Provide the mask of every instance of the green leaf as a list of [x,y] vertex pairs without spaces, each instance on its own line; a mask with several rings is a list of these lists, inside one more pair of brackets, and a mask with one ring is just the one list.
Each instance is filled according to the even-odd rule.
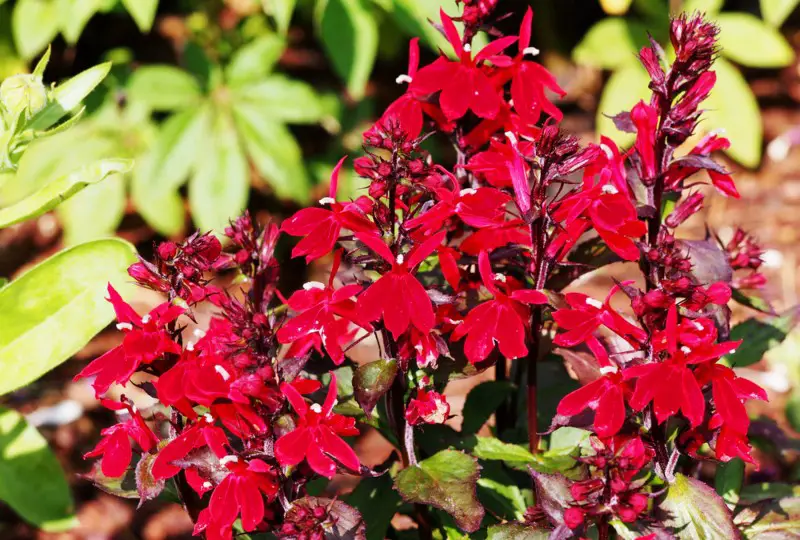
[[774,68],[785,67],[791,64],[794,58],[794,53],[790,45],[776,29],[768,25],[753,15],[746,13],[726,13],[719,14],[715,21],[720,27],[720,32],[718,40],[723,55],[737,63],[750,67]]
[[476,497],[476,484],[479,474],[479,466],[474,458],[456,450],[444,450],[414,466],[408,467],[399,473],[395,481],[396,488],[406,502],[428,504],[451,514],[460,528],[468,532],[474,532],[479,528],[485,512]]
[[574,449],[567,451],[549,451],[534,455],[525,448],[515,444],[507,443],[492,437],[477,437],[477,443],[472,451],[473,455],[484,460],[503,461],[510,466],[522,470],[526,470],[531,467],[538,471],[547,473],[558,472],[564,472],[577,466],[573,455]]
[[666,527],[680,540],[714,540],[720,538],[733,539],[738,537],[738,532],[733,523],[731,513],[724,501],[714,490],[699,480],[677,473],[673,483],[669,486],[666,497],[661,503],[657,513]]
[[158,4],[158,0],[121,0],[125,8],[129,12],[139,28],[143,32],[148,32],[152,27],[156,15]]
[[354,490],[345,498],[345,502],[359,510],[362,515],[367,516],[366,523],[366,540],[383,540],[393,517],[402,502],[400,497],[392,488],[392,479],[388,474],[376,477],[367,477],[362,479]]
[[765,21],[776,28],[780,27],[796,8],[800,4],[800,0],[760,0],[760,6],[762,15]]
[[775,482],[763,482],[761,483],[748,485],[742,488],[740,495],[741,500],[748,503],[758,502],[763,500],[772,499],[794,497],[800,496],[800,486],[794,486],[790,484]]
[[331,59],[334,70],[345,82],[349,93],[356,101],[363,98],[366,86],[374,65],[378,49],[378,27],[367,0],[323,0],[317,6],[318,14],[317,19],[318,33],[327,56]]
[[47,442],[37,430],[28,424],[20,414],[12,410],[0,408],[0,500],[4,501],[18,514],[28,522],[48,532],[55,532],[68,530],[78,525],[77,519],[74,515],[74,505],[64,473],[57,459],[48,446]]
[[259,108],[265,116],[269,116],[273,122],[277,122],[298,124],[319,122],[326,113],[322,100],[313,87],[301,81],[291,79],[275,74],[268,79],[235,89],[233,93],[237,106],[245,105]]
[[250,177],[246,158],[242,150],[230,116],[221,111],[216,111],[211,133],[203,142],[197,165],[189,187],[189,201],[194,222],[203,230],[213,230],[221,234],[230,221],[239,215],[246,205],[249,193]]
[[681,11],[688,13],[702,12],[708,15],[716,15],[722,8],[725,0],[687,0],[682,6]]
[[727,359],[732,367],[745,367],[760,361],[766,352],[775,347],[780,345],[797,322],[798,314],[797,310],[791,310],[785,314],[767,321],[758,320],[754,318],[748,319],[736,325],[731,330],[730,341],[744,340],[734,353],[728,355]]
[[127,242],[117,239],[107,239],[86,243],[61,252],[33,268],[0,291],[0,370],[4,374],[0,384],[0,395],[30,383],[74,354],[113,319],[113,310],[103,296],[109,281],[119,288],[128,282],[127,267],[136,261],[134,248]]
[[764,313],[774,315],[775,313],[774,309],[767,300],[756,294],[750,294],[750,293],[738,288],[732,287],[732,299],[739,304]]
[[546,540],[550,538],[551,530],[523,524],[519,523],[505,523],[499,525],[489,526],[488,531],[487,540]]
[[572,56],[575,63],[592,65],[599,68],[612,69],[632,64],[639,65],[637,55],[641,48],[648,44],[647,35],[647,29],[641,24],[631,20],[620,17],[609,17],[601,20],[589,29],[584,37],[573,50]]
[[462,413],[463,421],[461,431],[465,434],[472,434],[477,432],[508,397],[512,395],[515,389],[514,385],[505,381],[486,381],[474,387],[467,396]]
[[298,0],[262,0],[264,11],[275,20],[278,31],[285,36],[287,32]]
[[27,197],[9,207],[0,209],[0,228],[8,226],[40,215],[54,208],[60,203],[91,184],[95,184],[114,174],[121,174],[130,170],[131,160],[107,159],[81,168],[56,180],[49,183]]
[[57,36],[60,25],[60,19],[57,3],[51,0],[19,0],[14,6],[11,20],[12,30],[15,46],[23,59],[28,60],[43,50]]
[[62,22],[61,27],[62,33],[65,39],[69,44],[74,45],[77,41],[81,33],[91,18],[107,4],[106,0],[58,0],[59,18]]
[[52,126],[68,113],[76,110],[82,102],[105,78],[111,67],[111,63],[107,62],[92,67],[82,72],[56,87],[52,93],[52,101],[34,116],[27,126],[33,130],[44,130]]
[[[414,36],[421,36],[424,42],[434,51],[442,50],[449,55],[453,54],[452,48],[443,35],[431,25],[430,20],[438,24],[440,20],[440,8],[451,15],[455,15],[455,3],[451,0],[394,0],[394,6],[393,17],[400,27],[408,34]],[[474,50],[480,50],[486,43],[485,34],[479,32],[472,44]],[[455,22],[457,29],[463,35],[463,23]]]
[[592,432],[578,428],[565,426],[557,429],[550,435],[549,449],[552,451],[558,450],[565,451],[573,451],[580,448],[589,438]]
[[736,523],[742,525],[745,538],[752,540],[797,540],[800,529],[800,496],[772,501],[767,501],[761,504],[747,507],[736,516]]
[[717,82],[704,106],[706,110],[705,124],[708,130],[724,129],[727,137],[732,142],[727,154],[748,167],[756,167],[760,163],[762,150],[763,128],[759,106],[748,84],[739,71],[724,58],[718,58],[713,66],[717,76]]
[[381,359],[358,366],[354,376],[353,381],[355,397],[367,416],[371,415],[372,411],[380,398],[389,390],[398,372],[397,360],[391,359],[386,360]]
[[123,174],[112,174],[104,181],[90,186],[61,204],[56,210],[64,228],[64,243],[68,246],[113,235],[125,215],[126,199],[125,178]]
[[291,133],[283,124],[277,123],[267,114],[258,107],[245,103],[240,103],[234,107],[234,116],[237,127],[248,155],[266,183],[273,188],[279,197],[291,199],[302,204],[307,203],[310,198],[310,182],[303,161],[302,151]]
[[132,100],[140,101],[157,111],[168,111],[196,106],[202,96],[200,86],[196,79],[188,73],[176,67],[167,65],[153,65],[142,67],[136,70],[130,78],[127,87],[128,96]]
[[715,488],[718,494],[723,498],[729,509],[733,510],[736,506],[739,500],[744,478],[744,462],[739,458],[734,458],[727,462],[718,464],[715,476]]
[[275,34],[267,34],[259,37],[238,49],[225,69],[225,74],[227,82],[232,85],[239,85],[250,82],[260,81],[270,74],[285,48],[286,44],[283,38]]
[[596,119],[596,129],[598,133],[608,136],[619,145],[627,146],[633,142],[635,135],[617,130],[613,122],[609,117],[624,111],[630,111],[639,100],[647,98],[649,94],[648,86],[650,81],[649,77],[643,67],[637,64],[628,64],[612,73],[602,93],[598,107]]
[[489,463],[484,466],[477,483],[478,487],[477,491],[479,499],[492,514],[510,520],[522,520],[527,507],[526,499],[515,482],[499,463]]

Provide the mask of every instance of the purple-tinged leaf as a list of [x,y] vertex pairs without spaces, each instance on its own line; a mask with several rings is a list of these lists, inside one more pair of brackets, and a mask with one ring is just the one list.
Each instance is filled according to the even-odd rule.
[[354,375],[353,380],[353,386],[356,400],[362,408],[367,416],[371,415],[372,411],[380,398],[389,390],[398,372],[398,365],[396,360],[392,359],[387,360],[381,359],[359,366]]
[[731,174],[722,165],[710,157],[692,154],[689,154],[673,161],[673,165],[676,165],[680,167],[714,171],[723,174]]
[[730,283],[733,277],[733,272],[728,259],[727,253],[722,250],[716,242],[710,239],[704,240],[681,240],[680,245],[689,258],[692,265],[691,273],[700,285],[707,285],[718,282]]
[[505,523],[489,527],[487,538],[494,540],[548,540],[552,531],[547,528],[529,525],[522,523]]
[[742,528],[746,538],[754,540],[797,540],[800,529],[800,496],[775,500],[766,501],[747,507],[736,516],[735,523]]
[[138,507],[141,507],[144,502],[154,499],[163,491],[165,484],[163,479],[158,480],[152,476],[152,466],[157,454],[144,454],[136,466],[135,473],[136,488],[139,495],[139,502]]
[[101,470],[101,462],[96,460],[89,472],[80,475],[80,477],[93,483],[99,489],[105,492],[118,497],[130,499],[135,499],[139,498],[133,469],[131,469],[124,475],[118,478],[111,478],[104,475]]
[[[308,519],[306,516],[310,513],[314,516],[314,511],[318,508],[323,508],[325,513],[318,524],[320,531],[324,531],[324,540],[366,540],[366,526],[360,512],[340,500],[308,496],[294,501],[284,517],[284,523],[307,523]],[[285,540],[297,540],[310,537],[306,534],[302,535],[281,534],[280,539]]]
[[573,498],[570,492],[571,481],[561,474],[548,474],[539,472],[531,468],[530,473],[533,478],[537,504],[544,512],[552,523],[564,523],[563,514],[573,501]]
[[474,532],[479,529],[485,513],[483,506],[479,503],[476,494],[476,487],[480,468],[475,458],[464,453],[454,450],[444,450],[414,466],[406,468],[397,475],[395,482],[396,489],[407,502],[427,504],[445,511],[452,515],[458,527],[467,532]]
[[680,540],[713,539],[738,539],[742,536],[733,523],[732,514],[721,497],[709,486],[699,480],[676,473],[674,482],[668,488],[666,496],[656,509],[656,516],[673,535]]
[[624,111],[612,116],[610,115],[604,115],[612,120],[615,126],[619,131],[627,133],[636,133],[637,131],[636,127],[632,120],[631,115],[629,111]]

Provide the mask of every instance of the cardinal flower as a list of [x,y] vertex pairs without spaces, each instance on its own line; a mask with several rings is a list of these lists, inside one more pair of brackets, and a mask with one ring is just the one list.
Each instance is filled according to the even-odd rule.
[[353,297],[363,289],[360,285],[354,284],[335,289],[333,283],[341,261],[341,251],[336,252],[327,285],[316,282],[306,283],[301,290],[294,293],[288,300],[288,306],[298,314],[284,323],[277,333],[278,340],[287,345],[310,335],[319,335],[322,344],[336,365],[340,365],[344,360],[344,353],[340,344],[342,335],[347,333],[348,323],[361,324]]
[[698,367],[697,372],[698,379],[701,384],[712,383],[712,395],[716,412],[724,426],[730,431],[746,436],[750,425],[750,421],[743,403],[750,399],[756,399],[768,401],[767,395],[764,389],[746,378],[738,377],[732,369],[722,365],[706,363]]
[[587,384],[565,396],[558,404],[557,411],[559,415],[570,417],[577,415],[587,408],[595,411],[594,430],[602,438],[611,437],[619,432],[625,420],[626,414],[624,397],[628,391],[620,371],[612,371],[592,382]]
[[467,335],[464,350],[468,360],[473,364],[485,360],[497,344],[500,352],[507,358],[518,358],[526,355],[528,351],[525,340],[530,313],[528,304],[547,304],[547,297],[540,290],[522,289],[502,292],[495,284],[495,280],[503,281],[505,276],[492,274],[488,253],[483,250],[479,256],[479,269],[484,285],[493,296],[493,299],[482,303],[470,310],[463,323],[456,327],[452,335],[453,340],[458,340]]
[[228,470],[227,474],[214,489],[207,508],[201,510],[193,533],[197,535],[204,531],[208,540],[230,540],[232,536],[232,525],[240,515],[241,523],[245,531],[252,531],[263,521],[266,514],[264,498],[270,501],[274,500],[278,490],[275,471],[266,462],[254,458],[247,463],[233,454],[222,458],[219,463]]
[[357,233],[356,237],[392,266],[391,270],[382,276],[358,297],[358,308],[365,321],[374,321],[383,318],[386,327],[396,339],[412,325],[423,333],[430,332],[434,325],[435,319],[431,301],[424,287],[414,275],[417,267],[441,244],[446,232],[442,231],[414,247],[407,255],[393,256],[388,246],[377,236]]
[[313,471],[330,479],[336,471],[336,463],[331,457],[351,471],[359,471],[360,463],[354,451],[340,436],[353,436],[359,433],[355,425],[355,419],[333,413],[337,392],[337,382],[336,375],[332,373],[327,396],[322,406],[314,404],[309,407],[299,392],[291,385],[283,383],[280,389],[298,416],[295,429],[279,438],[275,444],[275,457],[282,466],[295,466],[305,459]]
[[446,397],[434,391],[420,388],[417,393],[416,398],[412,398],[409,402],[405,415],[407,422],[412,425],[427,424],[443,424],[447,419],[450,412],[450,406],[447,401]]
[[172,462],[185,458],[192,450],[207,447],[220,459],[229,454],[230,445],[225,432],[219,427],[215,425],[215,419],[210,413],[206,413],[189,426],[177,437],[171,440],[167,445],[160,449],[153,463],[151,471],[155,479],[165,479],[170,478],[180,472],[181,468]]
[[440,15],[444,32],[459,60],[454,61],[441,57],[431,64],[419,70],[410,85],[410,91],[419,98],[441,91],[439,99],[440,108],[448,120],[454,120],[462,117],[471,109],[478,117],[491,118],[495,116],[502,104],[501,95],[479,65],[485,61],[491,61],[495,66],[509,65],[511,59],[499,53],[516,41],[517,37],[507,37],[493,41],[478,53],[474,58],[468,46],[464,45],[452,20],[441,10]]
[[306,256],[307,262],[320,258],[332,250],[343,228],[356,232],[367,232],[375,230],[375,226],[366,216],[363,208],[354,202],[344,204],[336,201],[336,196],[339,172],[346,158],[340,160],[332,172],[329,195],[319,202],[328,205],[330,209],[320,208],[307,208],[299,211],[290,218],[283,222],[281,230],[293,236],[305,236],[293,249],[292,257]]
[[641,161],[641,171],[642,178],[646,181],[653,181],[655,178],[657,167],[655,151],[655,146],[656,132],[658,128],[658,110],[642,101],[635,105],[631,111],[631,119],[635,126],[637,131],[635,147]]
[[158,444],[158,438],[146,424],[140,412],[130,404],[103,400],[103,405],[112,410],[118,410],[127,409],[130,416],[128,420],[104,429],[100,432],[103,437],[94,449],[84,455],[84,459],[91,457],[101,456],[101,471],[106,477],[113,478],[123,476],[131,462],[133,450],[131,444],[132,438],[143,452],[148,452]]
[[722,166],[711,160],[710,156],[713,152],[729,149],[730,141],[724,137],[720,137],[718,133],[712,132],[702,139],[686,158],[675,160],[665,174],[665,183],[668,188],[678,190],[681,186],[683,181],[701,170],[706,170],[714,187],[723,195],[735,198],[740,197],[730,173],[725,170]]
[[180,346],[172,340],[166,327],[184,312],[184,307],[164,302],[142,318],[125,302],[114,288],[108,284],[108,300],[113,306],[118,322],[117,326],[125,335],[122,344],[109,351],[92,362],[77,375],[74,380],[89,377],[95,377],[92,385],[97,396],[104,395],[114,383],[125,385],[133,373],[143,364],[147,364],[167,353],[179,354],[181,350]]

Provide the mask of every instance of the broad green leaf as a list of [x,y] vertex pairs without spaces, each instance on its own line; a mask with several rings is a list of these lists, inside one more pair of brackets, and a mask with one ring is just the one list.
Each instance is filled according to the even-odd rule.
[[691,13],[700,12],[705,13],[708,15],[715,15],[723,8],[724,0],[686,0],[681,7],[681,11],[691,14]]
[[297,0],[262,0],[265,13],[266,13],[275,19],[276,25],[279,32],[285,35],[288,30],[297,2]]
[[69,44],[74,45],[77,41],[86,25],[93,16],[107,4],[107,0],[57,0],[59,9],[59,18],[61,22],[61,30],[65,39]]
[[68,246],[113,235],[124,217],[126,203],[125,174],[112,174],[104,181],[90,186],[61,204],[56,210],[64,228],[64,244]]
[[507,443],[492,437],[477,437],[477,443],[472,451],[473,455],[483,460],[502,461],[514,468],[526,470],[530,467],[538,471],[547,473],[558,472],[566,473],[567,471],[576,467],[576,462],[572,454],[574,449],[566,451],[551,451],[539,453],[535,455],[530,453],[527,449],[515,444]]
[[589,438],[592,432],[578,428],[565,426],[557,429],[550,435],[549,450],[554,451],[559,450],[572,451],[584,444]]
[[392,489],[392,479],[388,474],[377,477],[366,477],[361,480],[358,485],[349,495],[344,498],[345,502],[359,510],[362,515],[366,516],[366,540],[384,540],[391,521],[402,502],[397,492]]
[[632,0],[600,0],[601,6],[606,13],[610,15],[623,15],[629,10]]
[[7,503],[13,510],[29,523],[46,531],[55,532],[69,530],[79,524],[74,514],[74,503],[63,470],[43,436],[16,411],[0,408],[0,499]]
[[168,111],[196,106],[201,98],[200,85],[192,75],[176,67],[167,65],[153,65],[141,67],[135,71],[128,82],[127,89],[129,98],[146,104],[156,111]]
[[736,523],[743,527],[744,537],[750,540],[797,540],[800,529],[800,497],[792,497],[767,502],[747,507],[736,516]]
[[738,532],[733,523],[731,513],[724,501],[713,489],[701,481],[678,473],[674,481],[668,488],[666,498],[661,502],[657,513],[660,517],[662,522],[675,537],[681,540],[701,540],[732,539],[738,537]]
[[331,59],[334,70],[345,82],[349,93],[355,100],[363,99],[366,86],[374,65],[378,49],[378,26],[367,0],[322,0],[317,7],[318,13],[317,21],[318,33],[327,56]]
[[370,416],[379,399],[389,390],[398,372],[397,360],[391,359],[385,360],[381,359],[358,366],[353,378],[354,393],[357,401],[367,415]]
[[279,197],[291,199],[303,204],[310,200],[310,183],[303,159],[302,152],[293,135],[283,124],[274,121],[258,107],[247,103],[240,103],[234,107],[234,116],[237,128],[249,157],[264,180],[276,193]]
[[474,387],[467,396],[462,413],[463,418],[462,433],[469,434],[475,433],[484,425],[495,412],[513,393],[515,389],[513,384],[503,381],[486,381]]
[[44,49],[57,36],[60,25],[59,9],[56,2],[52,0],[19,0],[14,6],[12,14],[12,31],[15,45],[23,59],[29,60]]
[[52,101],[34,116],[29,123],[29,128],[33,130],[45,130],[57,122],[68,113],[76,110],[82,102],[105,78],[111,67],[111,63],[107,62],[92,67],[82,72],[56,87],[52,93]]
[[212,230],[221,234],[232,219],[238,216],[245,207],[249,195],[250,177],[247,161],[241,147],[232,120],[228,114],[217,111],[213,121],[211,134],[202,141],[199,158],[189,185],[189,201],[194,222],[203,230]]
[[128,282],[127,267],[136,261],[135,250],[129,243],[118,239],[106,239],[86,243],[63,251],[36,266],[0,291],[0,370],[3,374],[0,384],[0,395],[30,383],[74,354],[113,319],[113,310],[104,297],[108,282],[120,288]]
[[798,313],[794,309],[781,316],[762,321],[754,318],[748,319],[736,325],[731,329],[730,340],[739,340],[743,341],[736,351],[726,357],[732,367],[746,367],[761,360],[766,352],[782,343],[788,334],[797,323]]
[[744,478],[744,462],[739,458],[734,458],[727,462],[718,464],[715,476],[715,488],[718,494],[723,498],[729,509],[733,510],[736,506],[739,500]]
[[717,82],[709,97],[704,104],[706,111],[704,124],[708,130],[723,129],[731,142],[728,154],[747,167],[757,167],[761,160],[763,132],[762,120],[759,106],[748,84],[739,71],[724,58],[718,58],[713,66],[717,76]]
[[226,80],[231,85],[239,85],[264,79],[274,68],[285,48],[286,43],[283,38],[275,34],[266,34],[239,48],[234,54],[230,62],[225,69]]
[[486,540],[547,540],[550,536],[551,530],[527,525],[520,523],[504,523],[504,524],[489,526]]
[[795,486],[786,483],[772,482],[764,482],[748,485],[742,488],[740,495],[741,500],[747,503],[751,503],[758,502],[763,500],[796,497],[800,497],[800,486]]
[[396,488],[406,502],[427,504],[443,510],[452,515],[460,529],[469,532],[474,532],[479,528],[485,512],[476,497],[476,485],[479,475],[479,466],[474,458],[456,450],[444,450],[414,466],[402,470],[397,476],[395,482]]
[[800,0],[760,0],[761,13],[765,21],[775,27],[780,27],[796,8],[800,4]]
[[641,24],[631,20],[619,17],[609,17],[601,20],[589,29],[587,33],[574,49],[572,55],[575,62],[607,69],[612,69],[633,64],[639,65],[637,57],[639,50],[647,44],[647,29]]
[[97,183],[114,174],[122,174],[130,170],[131,163],[129,160],[109,159],[86,166],[49,183],[27,197],[9,207],[0,209],[0,227],[5,227],[40,215],[54,208],[60,203],[72,196],[89,185]]
[[624,111],[630,111],[639,100],[648,98],[649,94],[648,86],[650,81],[646,71],[641,65],[632,63],[624,66],[612,73],[602,93],[598,106],[596,121],[596,131],[600,134],[608,136],[619,145],[627,146],[633,142],[635,135],[617,130],[613,122],[609,117]]
[[158,0],[121,0],[125,8],[129,12],[139,28],[143,32],[148,32],[152,27],[158,7]]
[[745,13],[726,13],[719,14],[715,21],[720,26],[719,43],[723,55],[737,63],[750,67],[775,68],[784,67],[790,65],[794,58],[794,53],[790,45],[782,35],[774,28],[768,25],[753,15]]
[[525,498],[515,481],[503,468],[500,463],[486,463],[482,468],[480,477],[477,482],[478,487],[477,491],[479,499],[491,514],[510,520],[522,520],[527,507]]
[[326,113],[321,98],[312,87],[304,82],[287,78],[279,75],[274,75],[265,80],[234,89],[233,94],[238,106],[240,103],[259,108],[265,116],[269,116],[272,121],[294,124],[311,123],[319,122]]

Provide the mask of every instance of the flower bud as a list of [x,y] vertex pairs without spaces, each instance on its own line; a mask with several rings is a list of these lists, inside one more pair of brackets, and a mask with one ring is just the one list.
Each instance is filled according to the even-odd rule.
[[41,76],[29,74],[19,74],[5,79],[0,86],[0,100],[5,108],[12,114],[16,116],[24,112],[26,118],[30,118],[46,106],[48,99],[46,88],[42,81]]

